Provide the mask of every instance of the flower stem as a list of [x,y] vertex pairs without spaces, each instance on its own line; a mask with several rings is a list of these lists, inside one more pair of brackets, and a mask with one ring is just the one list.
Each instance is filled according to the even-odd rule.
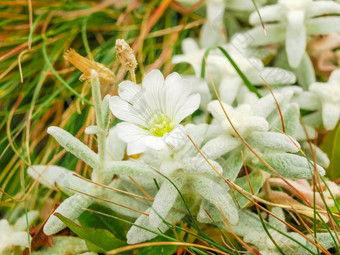
[[97,182],[104,184],[103,181],[103,171],[105,155],[105,141],[107,130],[107,128],[104,122],[105,122],[103,118],[102,111],[102,104],[100,88],[100,83],[98,78],[98,74],[95,70],[91,70],[91,79],[92,93],[94,100],[95,113],[96,115],[97,124],[100,128],[102,132],[97,133],[98,141],[98,163],[96,169],[94,169],[96,173],[95,176]]

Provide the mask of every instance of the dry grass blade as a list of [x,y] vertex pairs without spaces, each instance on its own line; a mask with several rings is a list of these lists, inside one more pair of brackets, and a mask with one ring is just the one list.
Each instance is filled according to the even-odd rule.
[[88,196],[92,198],[96,199],[109,203],[125,208],[139,213],[144,215],[148,216],[150,215],[146,213],[130,207],[119,204],[109,200],[94,196],[90,194],[87,194],[87,193],[76,190],[69,187],[66,187],[66,188],[78,193],[82,194],[86,196]]
[[132,193],[119,189],[102,184],[95,182],[77,174],[73,174],[73,176],[74,176],[90,183],[97,185],[101,187],[115,191],[128,195],[145,200],[149,201],[153,201],[153,199],[151,198],[145,197]]
[[153,201],[152,195],[151,197],[146,190],[145,192],[145,189],[139,184],[130,176],[128,176],[129,178],[139,189],[150,201]]
[[[234,131],[241,140],[252,153],[264,164],[274,173],[285,182],[289,185],[290,185],[284,177],[283,177],[272,167],[252,148],[246,141],[238,131],[233,124],[223,105],[214,83],[211,77],[209,69],[207,64],[207,72],[210,78],[211,83],[216,96],[223,111],[223,112]],[[304,200],[311,208],[312,206],[302,193],[292,186],[292,189],[294,189],[302,200]]]
[[[290,224],[278,217],[274,214],[253,200],[250,199],[246,196],[240,191],[238,191],[239,193],[251,202],[255,204],[254,205],[259,207],[262,210],[274,217],[278,220],[285,224],[286,226],[303,237],[308,241],[318,248],[326,254],[330,255],[330,254],[323,246],[318,244],[304,234],[296,228]],[[230,180],[228,180],[230,185],[231,185],[238,186],[234,184],[230,181]],[[280,207],[282,207],[281,205]]]

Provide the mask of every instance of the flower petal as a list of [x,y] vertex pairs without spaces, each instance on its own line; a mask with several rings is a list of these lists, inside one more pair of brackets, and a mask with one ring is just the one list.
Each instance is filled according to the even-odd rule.
[[[292,84],[296,82],[296,78],[294,74],[292,72],[285,70],[281,68],[269,67],[267,67],[262,70],[260,74],[266,82],[270,85],[271,85]],[[264,84],[263,80],[258,76],[257,82],[256,82],[252,80],[250,81],[254,84]]]
[[327,17],[322,17],[310,19],[306,21],[307,34],[311,35],[324,34],[336,33],[340,33],[340,26],[336,24],[340,24],[340,17],[329,16]]
[[142,88],[136,84],[130,81],[124,81],[119,84],[119,86],[118,93],[121,98],[126,101],[132,104],[133,104],[138,101],[141,96],[142,90]]
[[340,86],[340,69],[337,69],[333,71],[330,76],[328,82],[331,83],[338,84],[336,85]]
[[308,91],[304,91],[304,92],[300,94],[293,98],[293,102],[297,103],[301,109],[310,110],[312,110],[311,111],[320,109],[321,107],[320,101],[316,94]]
[[144,77],[142,85],[144,90],[151,91],[155,90],[157,91],[159,87],[162,87],[164,82],[164,77],[160,71],[156,69],[151,71]]
[[225,7],[224,0],[215,0],[213,1],[209,1],[205,4],[207,4],[207,17],[210,22],[216,22],[214,23],[220,22],[220,24],[223,19]]
[[[218,100],[214,100],[209,103],[207,109],[213,116],[215,118],[220,121],[226,119],[226,117],[222,108]],[[232,111],[232,107],[229,105],[223,102],[222,103],[223,107],[226,111],[227,113],[230,111]]]
[[[269,5],[259,9],[260,14],[263,21],[264,22],[273,22],[282,20],[282,7],[278,5]],[[252,25],[260,25],[261,23],[261,21],[257,12],[253,12],[250,16],[249,19],[249,23]]]
[[167,145],[164,140],[163,137],[161,137],[151,136],[151,135],[144,138],[144,141],[147,147],[156,150],[161,150],[167,147]]
[[294,71],[295,75],[297,76],[298,84],[302,86],[303,89],[308,90],[308,88],[314,81],[315,83],[315,71],[309,55],[305,52],[299,65]]
[[340,116],[340,103],[336,104],[328,103],[323,103],[322,108],[322,117],[324,126],[327,130],[331,130],[334,129],[339,120]]
[[[203,25],[201,30],[200,41],[202,48],[206,48],[214,46],[217,46],[225,43],[225,38],[222,32],[222,28],[220,23],[217,19],[216,24],[214,19],[213,21],[205,23]],[[223,20],[223,14],[221,17],[217,17],[216,19],[222,18]],[[221,9],[224,7],[220,8]]]
[[226,103],[231,105],[234,101],[236,97],[240,87],[242,83],[242,79],[241,81],[240,77],[230,77],[226,76],[228,77],[223,78],[220,84],[219,91],[221,100]]
[[287,19],[288,23],[286,33],[286,50],[290,66],[294,67],[298,67],[301,61],[305,51],[306,45],[306,30],[304,22],[304,11],[289,11],[287,14]]
[[119,97],[118,96],[114,96],[110,98],[110,109],[113,114],[114,115],[118,118],[122,120],[138,124],[144,127],[148,127],[148,125],[145,121],[141,116],[141,112],[134,107],[130,104],[123,100]]
[[267,35],[265,35],[262,26],[258,26],[252,29],[251,29],[247,32],[248,36],[246,37],[254,38],[254,40],[249,40],[250,46],[254,47],[259,46],[282,42],[285,40],[285,26],[282,24],[268,24],[267,26],[266,24],[266,29]]
[[139,127],[138,126],[131,123],[125,122],[121,122],[123,123],[118,123],[116,126],[117,132],[117,136],[122,140],[127,143],[128,143],[127,150],[128,155],[131,155],[143,152],[145,149],[145,137],[147,137],[151,135],[152,134],[148,131]]
[[191,92],[191,84],[187,84],[181,77],[178,73],[173,73],[169,75],[168,75],[165,81],[165,85],[166,95],[164,95],[163,101],[166,114],[167,114],[170,119],[174,120],[176,113],[178,109],[185,101],[187,96],[189,96]]
[[308,7],[307,17],[312,17],[324,15],[329,14],[340,14],[340,4],[332,1],[315,1]]
[[179,124],[183,119],[191,114],[199,108],[200,102],[200,94],[194,94],[196,95],[192,95],[186,98],[186,100],[180,107],[175,114],[174,118],[174,122],[175,124]]
[[182,41],[182,50],[184,54],[189,54],[194,53],[200,51],[200,49],[197,43],[194,39],[190,38],[187,38]]
[[118,138],[117,129],[115,125],[114,127],[109,130],[109,133],[106,140],[106,154],[107,160],[122,160],[124,157],[126,147],[126,143],[120,139]]

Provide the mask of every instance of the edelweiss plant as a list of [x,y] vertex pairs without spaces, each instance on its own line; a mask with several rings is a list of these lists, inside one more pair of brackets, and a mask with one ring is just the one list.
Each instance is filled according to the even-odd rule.
[[[66,197],[44,223],[43,232],[55,241],[55,248],[41,250],[39,254],[70,252],[86,254],[124,252],[123,244],[136,244],[160,237],[182,244],[180,252],[199,253],[203,243],[209,245],[207,250],[218,253],[220,248],[228,253],[283,254],[312,254],[336,247],[338,215],[332,212],[339,209],[336,200],[340,195],[339,185],[324,178],[326,170],[333,163],[322,149],[323,134],[337,127],[340,117],[340,69],[333,69],[338,64],[332,63],[332,72],[329,79],[315,71],[306,49],[308,39],[319,34],[328,34],[340,31],[333,23],[340,22],[340,17],[331,15],[340,13],[340,4],[333,1],[294,0],[280,0],[257,10],[250,1],[206,1],[206,9],[202,9],[207,18],[197,38],[185,38],[182,42],[182,53],[175,52],[171,64],[189,63],[195,73],[183,76],[164,67],[166,78],[158,68],[144,73],[144,66],[137,66],[139,39],[131,48],[122,38],[116,41],[114,56],[120,61],[123,71],[117,73],[104,65],[83,57],[74,50],[68,50],[63,57],[83,72],[79,80],[90,84],[95,121],[84,129],[84,134],[95,136],[95,145],[85,144],[66,130],[56,126],[49,127],[47,131],[63,148],[91,168],[90,174],[85,177],[58,165],[31,165],[26,172],[49,190],[60,191]],[[9,225],[6,220],[0,220],[0,253],[28,247],[27,233]],[[200,230],[200,226],[221,230],[224,238],[229,239],[229,232],[235,236],[224,247]],[[234,32],[225,31],[225,23],[231,22],[238,26],[247,19],[254,28],[240,31],[230,39]],[[53,236],[67,227],[84,240]],[[130,79],[121,82],[106,95],[102,95],[102,87],[113,85],[125,75],[128,70]],[[165,5],[171,3],[163,3],[145,26],[150,29]],[[237,15],[227,22],[223,20],[226,9],[237,10]],[[94,228],[83,218],[88,216],[91,212],[89,222],[96,217],[101,217]],[[125,229],[112,224],[109,219],[131,224]],[[193,248],[187,246],[188,236],[197,238]],[[173,1],[172,8],[186,12],[183,6]],[[264,52],[264,56],[253,50],[257,47]],[[262,6],[267,1],[254,1]],[[167,235],[172,229],[175,237]],[[263,31],[261,17],[266,27]],[[190,1],[178,1],[195,4]]]

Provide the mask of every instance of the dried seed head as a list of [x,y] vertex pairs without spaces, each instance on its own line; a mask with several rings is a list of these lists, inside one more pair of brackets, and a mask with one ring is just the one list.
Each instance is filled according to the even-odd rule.
[[133,55],[133,51],[129,45],[129,44],[126,43],[124,39],[117,39],[116,42],[115,49],[116,47],[117,56],[120,61],[122,65],[130,71],[136,69],[137,65],[137,63],[134,53]]
[[91,70],[94,70],[98,72],[98,76],[101,84],[104,85],[110,85],[115,83],[115,76],[113,72],[102,64],[96,62],[92,60],[90,60],[84,57],[79,54],[73,49],[69,49],[69,50],[65,52],[64,57],[66,60],[70,62],[82,72],[84,73],[79,77],[80,81],[83,81],[90,80],[91,78]]

